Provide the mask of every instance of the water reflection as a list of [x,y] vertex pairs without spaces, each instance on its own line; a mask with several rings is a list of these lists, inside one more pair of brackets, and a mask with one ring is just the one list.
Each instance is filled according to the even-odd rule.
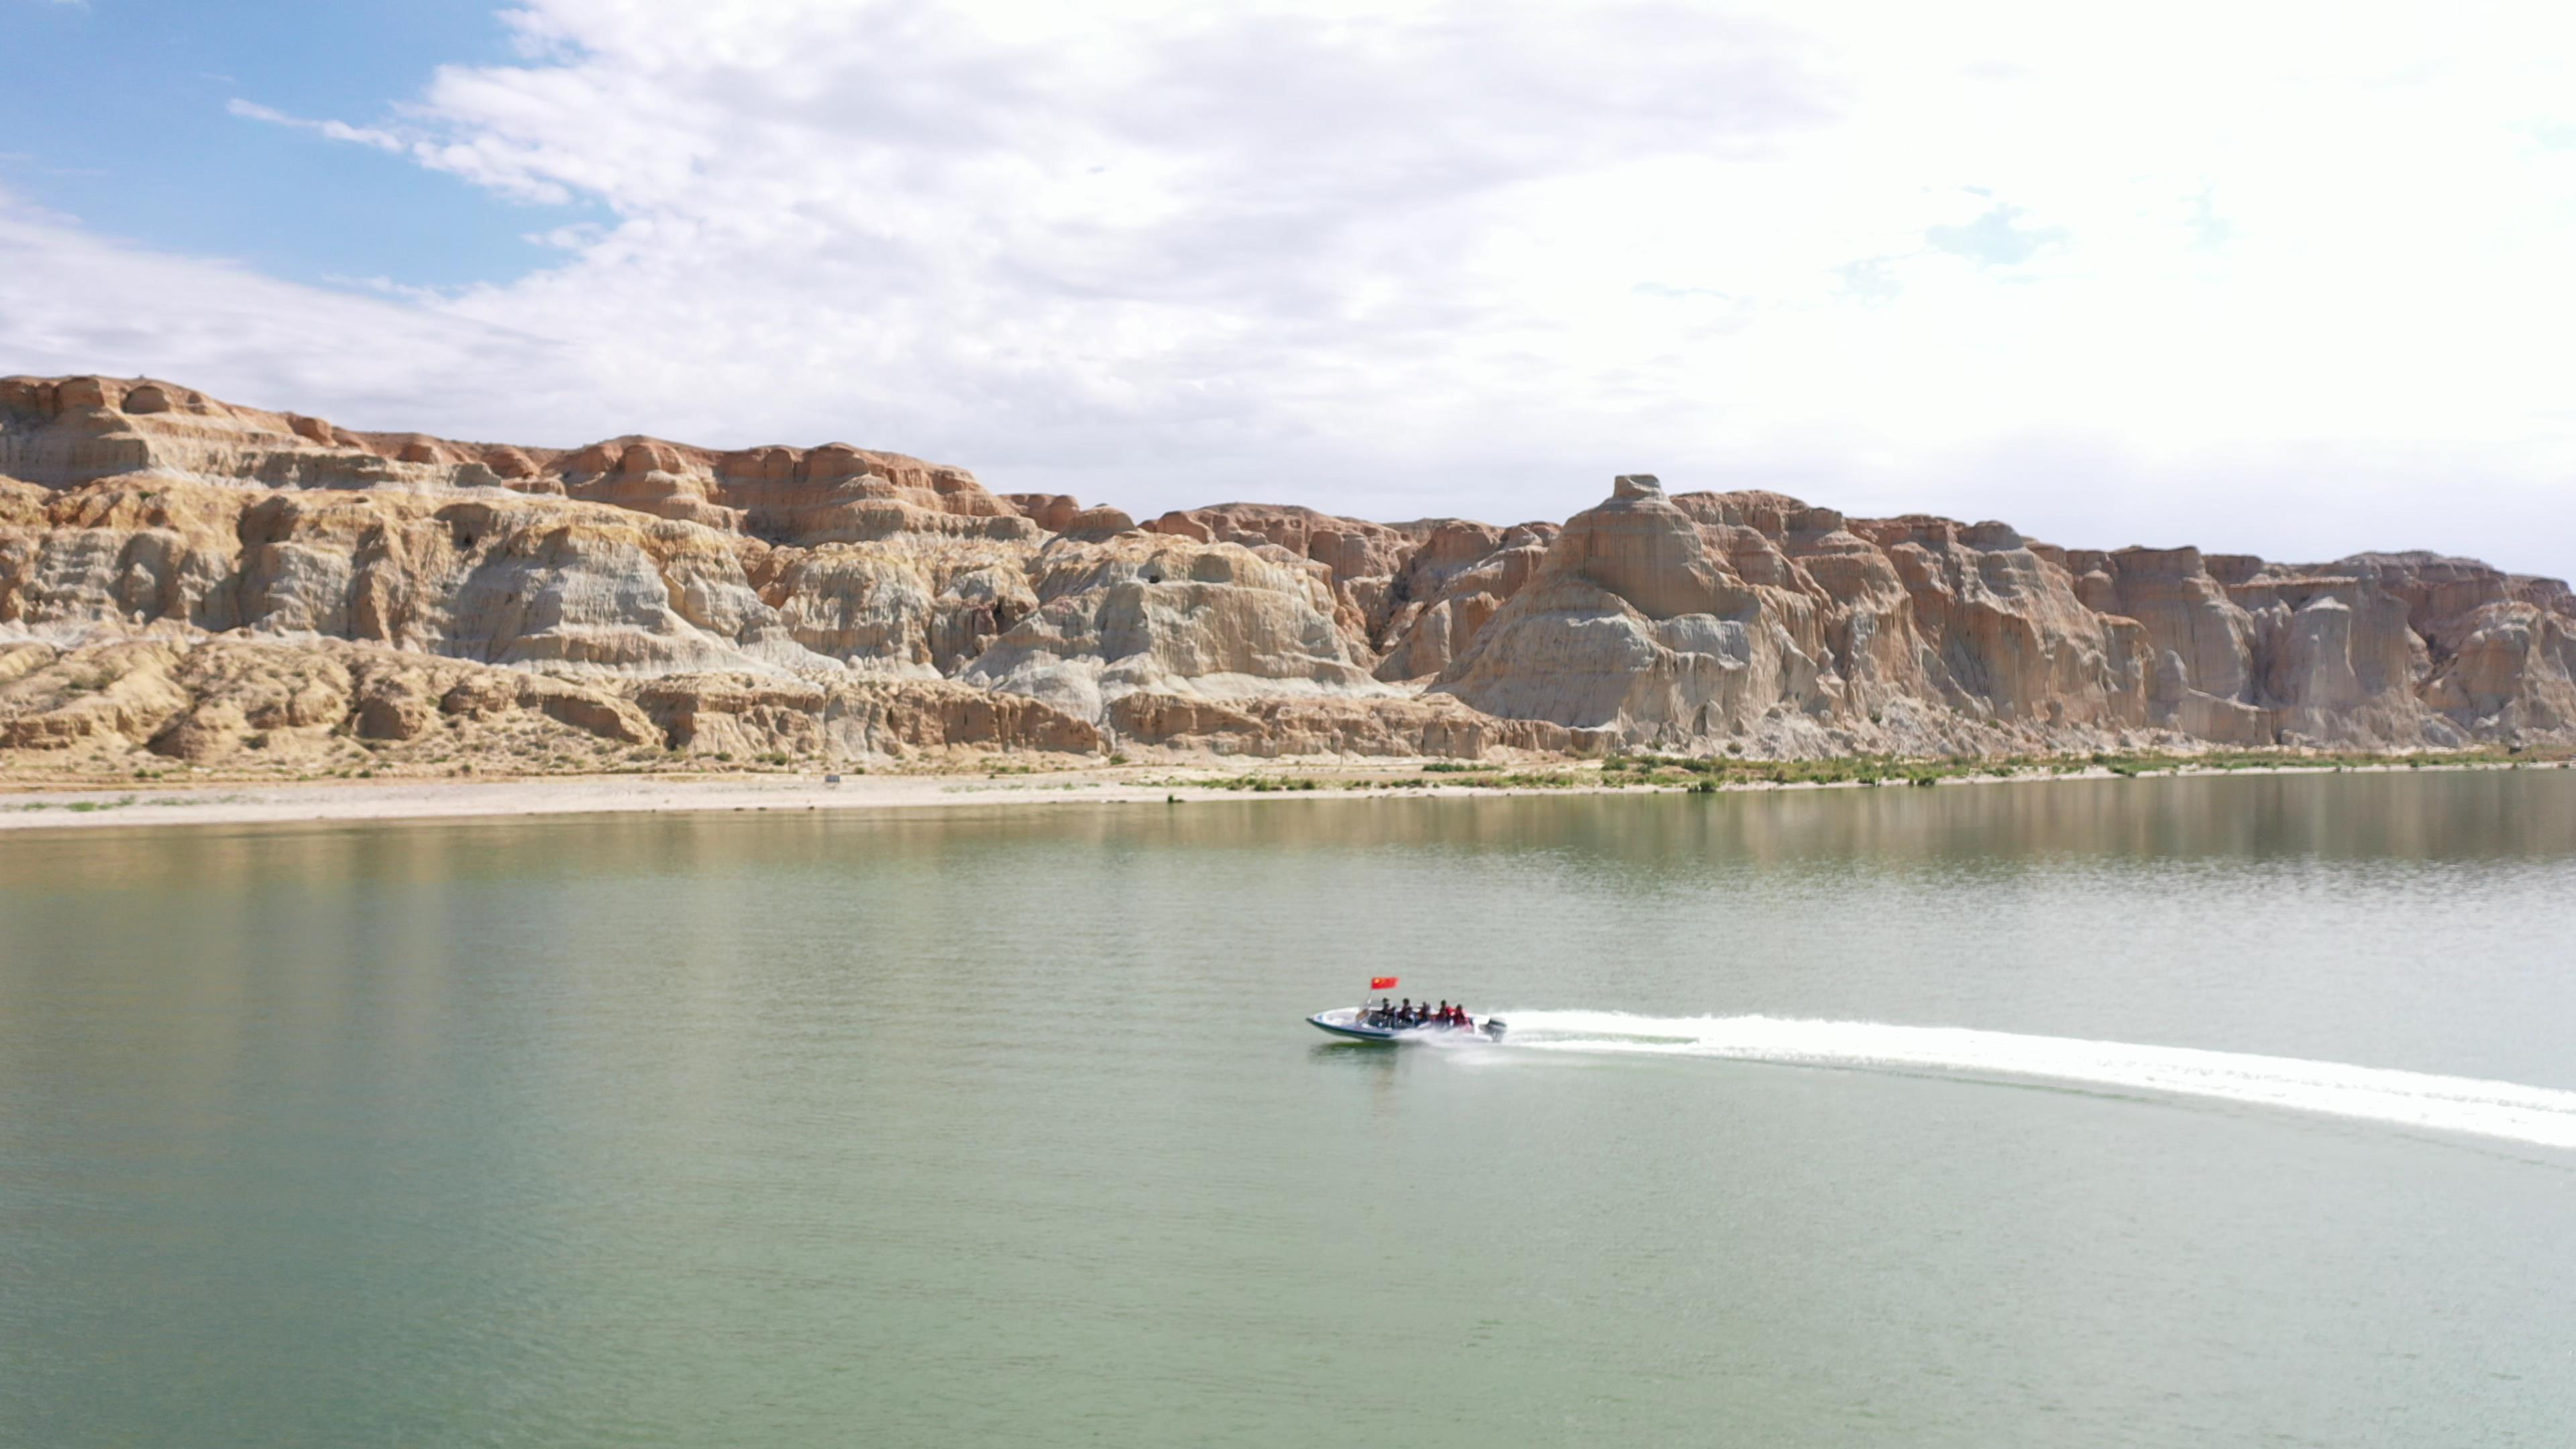
[[685,878],[802,868],[856,854],[902,854],[988,867],[1076,846],[1114,860],[1156,850],[1337,851],[1361,844],[1389,850],[1551,855],[1660,866],[1681,858],[1773,865],[1864,857],[1873,862],[2047,857],[2452,859],[2553,858],[2576,853],[2576,772],[2536,771],[2033,782],[1948,788],[1762,792],[1650,797],[1375,798],[1365,801],[1204,801],[1172,805],[971,808],[948,812],[563,817],[539,820],[96,830],[13,837],[0,846],[16,896],[78,889],[85,882],[220,901],[248,886],[325,890],[356,879],[397,884],[644,874]]

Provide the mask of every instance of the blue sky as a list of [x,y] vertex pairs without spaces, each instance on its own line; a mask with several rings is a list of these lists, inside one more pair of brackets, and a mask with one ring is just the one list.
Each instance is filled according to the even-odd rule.
[[0,186],[100,231],[176,250],[242,259],[272,274],[305,282],[385,277],[427,287],[515,277],[552,258],[524,237],[555,223],[541,209],[495,196],[466,182],[227,113],[227,102],[242,97],[305,114],[373,116],[420,91],[438,64],[497,62],[509,57],[508,34],[491,4],[402,1],[345,5],[244,0],[213,4],[166,0],[0,0],[12,58],[9,84],[0,87]]
[[721,446],[839,439],[962,463],[1000,488],[1068,491],[1142,512],[1249,496],[1372,516],[1564,517],[1622,471],[1657,471],[1675,488],[1767,486],[1856,512],[1995,517],[2069,546],[2190,543],[2296,559],[2419,545],[2561,574],[2576,567],[2576,141],[2576,43],[2564,6],[2175,1],[2146,12],[1985,0],[1930,7],[1885,0],[1304,0],[1095,0],[519,0],[519,4],[189,5],[143,0],[0,0],[11,82],[0,95],[0,371],[155,373],[237,400],[374,426],[566,446],[634,430]]

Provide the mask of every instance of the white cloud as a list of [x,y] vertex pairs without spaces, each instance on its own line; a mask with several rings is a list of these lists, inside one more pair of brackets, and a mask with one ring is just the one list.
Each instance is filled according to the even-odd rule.
[[[375,148],[533,202],[582,198],[612,220],[545,233],[564,260],[511,282],[406,302],[281,288],[225,269],[261,306],[369,309],[385,340],[246,322],[246,333],[121,301],[57,317],[55,354],[146,348],[155,370],[222,391],[211,367],[311,385],[278,402],[344,411],[343,353],[363,352],[355,377],[421,379],[423,394],[364,419],[533,439],[647,428],[721,444],[844,437],[976,466],[1000,487],[1062,487],[1138,509],[1256,496],[1389,515],[1557,516],[1586,504],[1613,470],[1652,469],[1680,487],[1770,483],[1854,510],[1933,509],[2008,519],[2071,544],[2196,540],[2217,548],[2322,556],[2365,546],[2441,545],[2560,572],[2576,566],[2576,108],[2563,99],[2569,27],[2555,8],[2173,4],[2107,19],[2097,6],[1832,2],[1723,13],[1685,4],[1253,6],[532,0],[512,15],[522,59],[442,71],[384,118],[305,122],[249,100],[235,112]],[[1,310],[0,335],[22,351],[29,323]],[[114,250],[146,272],[196,265]]]
[[109,240],[0,194],[0,328],[7,371],[163,376],[245,404],[326,414],[351,425],[422,429],[483,437],[550,432],[582,404],[568,393],[583,364],[572,348],[529,332],[427,308],[281,282],[232,263],[163,254]]
[[382,129],[357,127],[333,120],[316,121],[293,116],[263,105],[236,98],[227,103],[227,113],[240,117],[312,132],[333,140],[351,142],[398,154],[408,153],[411,148],[391,133]]

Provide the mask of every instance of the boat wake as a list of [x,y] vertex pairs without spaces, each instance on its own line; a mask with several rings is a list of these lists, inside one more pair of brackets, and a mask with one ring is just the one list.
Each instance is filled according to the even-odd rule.
[[1660,1018],[1613,1012],[1511,1010],[1509,1043],[1536,1051],[1681,1055],[1821,1066],[1915,1070],[1967,1077],[2063,1082],[2221,1100],[2491,1137],[2550,1147],[2576,1147],[2576,1091],[2282,1057],[1954,1028],[1752,1016]]

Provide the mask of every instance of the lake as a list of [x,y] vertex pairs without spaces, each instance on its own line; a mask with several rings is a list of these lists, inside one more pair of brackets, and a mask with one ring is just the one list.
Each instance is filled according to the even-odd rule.
[[[2576,771],[2529,770],[2122,780],[1694,796],[1276,801],[11,833],[0,854],[0,1444],[25,1445],[1590,1445],[2561,1445],[2576,1418]],[[1501,1046],[1388,1048],[1333,1043],[1300,1021],[1383,975],[1513,1022]]]

